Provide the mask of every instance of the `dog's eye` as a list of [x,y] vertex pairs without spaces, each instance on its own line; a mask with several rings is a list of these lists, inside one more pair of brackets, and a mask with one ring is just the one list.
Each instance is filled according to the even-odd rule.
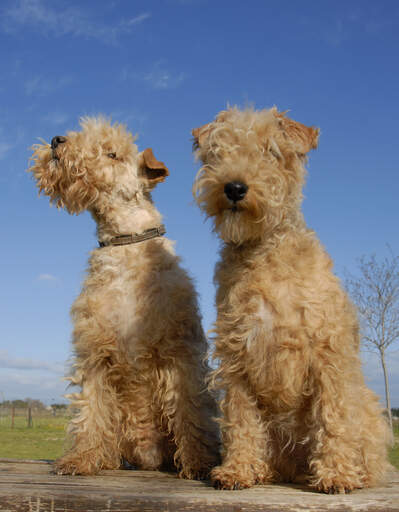
[[272,148],[269,148],[269,152],[277,159],[280,160],[281,158],[280,154]]
[[116,154],[115,152],[111,152],[107,154],[108,157],[112,159],[116,159]]

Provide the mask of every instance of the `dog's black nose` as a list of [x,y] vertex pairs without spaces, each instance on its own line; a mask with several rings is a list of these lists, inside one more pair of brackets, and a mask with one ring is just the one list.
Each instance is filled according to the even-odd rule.
[[233,182],[226,183],[224,187],[224,192],[228,199],[229,199],[235,202],[242,200],[245,196],[248,190],[248,186],[245,184],[239,181],[231,181]]
[[53,137],[51,141],[51,147],[52,149],[56,149],[59,144],[64,143],[65,143],[67,139],[63,136],[58,135],[54,137]]

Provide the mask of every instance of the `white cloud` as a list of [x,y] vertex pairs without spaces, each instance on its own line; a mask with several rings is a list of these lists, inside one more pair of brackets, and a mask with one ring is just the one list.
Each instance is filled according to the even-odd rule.
[[61,375],[43,374],[39,372],[22,372],[11,369],[5,369],[1,371],[0,380],[0,400],[9,400],[30,398],[41,400],[46,403],[64,401],[63,396],[67,391],[68,384]]
[[173,71],[167,67],[163,61],[156,61],[150,69],[140,72],[132,72],[127,68],[122,69],[122,79],[125,80],[130,79],[139,80],[148,84],[152,88],[158,90],[176,89],[187,77],[186,73]]
[[4,158],[9,150],[10,150],[16,145],[5,142],[0,142],[0,160]]
[[0,352],[0,368],[4,368],[16,370],[42,370],[56,374],[63,375],[65,371],[64,365],[60,363],[55,362],[51,362],[36,360],[29,358],[20,358],[11,356],[8,351],[2,350]]
[[3,14],[10,20],[20,25],[24,25],[32,23],[45,25],[51,25],[55,24],[57,20],[56,11],[51,9],[47,9],[41,0],[21,0],[16,2],[10,7],[3,10]]
[[187,5],[189,6],[203,3],[203,0],[175,0],[176,3],[182,5]]
[[56,125],[62,125],[66,123],[69,119],[71,117],[67,114],[59,111],[54,111],[56,112],[51,112],[44,116],[43,120],[53,124]]
[[26,80],[24,86],[25,91],[26,95],[31,96],[35,95],[44,96],[55,92],[70,85],[73,81],[72,76],[68,75],[61,77],[57,79],[47,77],[40,75],[36,75]]
[[[366,378],[366,384],[381,397],[381,402],[385,405],[385,390],[381,363],[378,355],[370,352],[363,352],[362,357],[363,367]],[[399,351],[392,351],[387,353],[386,361],[389,381],[391,404],[392,407],[399,407]]]
[[18,0],[10,6],[2,10],[3,20],[2,24],[3,30],[10,33],[14,33],[24,27],[29,27],[54,36],[70,35],[78,37],[101,39],[103,42],[114,43],[122,35],[132,32],[134,28],[152,16],[150,12],[144,12],[127,20],[122,20],[113,25],[106,25],[92,19],[82,10],[75,7],[61,7],[58,3],[56,6],[48,0]]
[[58,281],[58,278],[54,276],[51,274],[41,274],[38,276],[38,280],[43,281]]
[[10,128],[11,124],[4,121],[3,125],[0,125],[0,160],[4,159],[10,151],[19,146],[24,141],[25,133],[21,127],[17,126],[13,126]]
[[141,23],[150,17],[151,17],[151,14],[149,12],[145,12],[125,22],[125,24],[127,27],[137,25]]
[[329,27],[328,26],[324,35],[326,42],[333,46],[339,46],[347,39],[347,35],[346,28],[342,19],[338,19],[333,21],[333,23]]
[[127,125],[132,125],[133,134],[136,132],[138,126],[141,127],[148,121],[148,114],[140,111],[136,109],[134,110],[127,110],[113,110],[110,114],[111,119],[116,119],[121,122]]

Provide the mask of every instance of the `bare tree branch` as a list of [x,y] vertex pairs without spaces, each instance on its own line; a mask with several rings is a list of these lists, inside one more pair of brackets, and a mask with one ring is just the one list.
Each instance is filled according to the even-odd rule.
[[368,350],[379,354],[384,376],[386,405],[391,427],[392,421],[390,406],[389,385],[385,360],[395,342],[399,341],[399,256],[395,256],[388,245],[389,256],[378,262],[374,254],[368,257],[362,256],[359,260],[359,277],[346,272],[345,287],[358,308],[363,346]]

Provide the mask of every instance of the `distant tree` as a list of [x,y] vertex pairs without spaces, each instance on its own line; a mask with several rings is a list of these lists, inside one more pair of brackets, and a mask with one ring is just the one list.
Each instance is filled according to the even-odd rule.
[[58,411],[66,410],[68,406],[64,403],[55,403],[50,406],[55,410]]
[[27,406],[37,410],[44,410],[45,408],[45,406],[40,400],[36,399],[26,398],[25,401],[27,404]]
[[18,399],[10,401],[11,400],[6,400],[2,402],[0,402],[0,405],[6,407],[14,407],[19,409],[22,408],[26,408],[30,407],[33,409],[41,410],[45,409],[45,406],[40,400],[36,399],[27,398],[24,400]]
[[392,429],[392,416],[390,402],[389,379],[386,364],[386,359],[390,350],[399,337],[399,256],[395,256],[388,246],[389,256],[379,262],[374,255],[368,257],[362,256],[359,261],[360,276],[356,277],[347,272],[346,288],[357,306],[360,316],[362,331],[362,340],[365,347],[371,351],[379,354],[384,377],[387,415]]
[[17,399],[18,400],[13,400],[10,404],[16,408],[27,408],[28,406],[27,402],[23,400]]

